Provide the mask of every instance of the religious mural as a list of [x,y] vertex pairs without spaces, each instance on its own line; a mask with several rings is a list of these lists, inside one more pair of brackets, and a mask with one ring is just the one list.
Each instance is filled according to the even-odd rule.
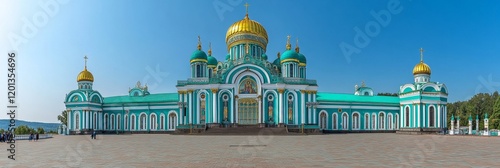
[[256,83],[252,78],[248,77],[243,80],[242,81],[239,86],[239,93],[242,94],[256,94],[257,92],[257,87]]

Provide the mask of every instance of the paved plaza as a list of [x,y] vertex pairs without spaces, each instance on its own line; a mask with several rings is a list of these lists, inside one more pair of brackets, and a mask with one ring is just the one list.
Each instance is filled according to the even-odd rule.
[[334,167],[480,167],[500,167],[500,137],[492,137],[448,136],[428,135],[416,135],[380,134],[340,134],[297,136],[211,136],[189,135],[148,134],[120,135],[99,135],[97,140],[91,140],[88,135],[64,136],[56,135],[51,139],[45,139],[37,142],[17,141],[16,146],[16,161],[7,160],[7,144],[0,142],[0,167]]

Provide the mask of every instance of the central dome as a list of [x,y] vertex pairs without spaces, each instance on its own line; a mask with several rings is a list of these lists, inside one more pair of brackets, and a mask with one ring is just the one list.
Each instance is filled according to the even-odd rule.
[[[232,24],[227,31],[226,36],[226,43],[229,49],[231,45],[239,41],[244,40],[250,40],[262,43],[264,49],[265,48],[267,44],[268,40],[268,36],[266,31],[264,27],[259,23],[253,20],[249,20],[248,13],[243,19]],[[247,38],[247,37],[231,39],[234,37],[240,35],[246,35],[244,34],[248,34],[257,36],[259,38]]]

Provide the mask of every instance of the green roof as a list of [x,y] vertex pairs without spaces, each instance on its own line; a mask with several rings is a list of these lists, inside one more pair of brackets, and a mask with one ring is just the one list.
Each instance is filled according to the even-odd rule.
[[177,102],[178,100],[178,93],[163,93],[159,94],[152,94],[144,96],[128,96],[130,95],[121,96],[105,97],[103,101],[105,105],[106,104],[125,103],[135,103],[162,102]]
[[349,94],[328,93],[317,92],[317,101],[322,102],[342,102],[363,103],[382,103],[397,104],[401,103],[399,97],[393,96],[368,96]]

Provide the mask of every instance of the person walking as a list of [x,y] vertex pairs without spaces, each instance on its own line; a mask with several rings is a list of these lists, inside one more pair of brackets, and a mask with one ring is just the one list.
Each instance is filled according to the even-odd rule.
[[40,140],[39,139],[39,133],[36,133],[36,141]]

